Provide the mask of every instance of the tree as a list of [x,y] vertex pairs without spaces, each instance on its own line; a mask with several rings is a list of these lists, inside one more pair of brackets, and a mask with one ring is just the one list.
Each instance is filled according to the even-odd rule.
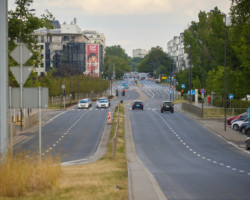
[[152,47],[148,54],[147,54],[137,67],[138,72],[143,72],[150,73],[152,76],[153,74],[157,76],[160,74],[162,74],[166,75],[172,73],[173,69],[172,70],[171,66],[174,66],[174,62],[172,58],[166,53],[165,53],[161,47],[157,46],[158,47]]
[[[52,24],[53,16],[50,12],[46,10],[44,14],[40,18],[35,16],[31,11],[30,7],[34,0],[15,0],[16,7],[15,11],[9,11],[8,21],[9,25],[8,29],[9,33],[9,53],[16,47],[18,41],[21,41],[26,44],[28,48],[32,51],[33,55],[24,65],[33,66],[41,62],[40,51],[38,44],[37,46],[36,36],[34,35],[34,31],[40,28],[53,28]],[[18,65],[9,55],[9,66],[13,66]],[[13,81],[10,81],[10,85],[14,86],[15,85]],[[32,78],[35,76],[31,74]]]
[[124,49],[122,49],[119,45],[117,46],[106,47],[106,52],[104,60],[104,77],[108,77],[110,79],[112,78],[113,72],[113,68],[115,65],[115,71],[116,79],[121,79],[119,78],[123,77],[124,72],[128,72],[132,70],[131,69],[128,64],[128,61],[129,59]]

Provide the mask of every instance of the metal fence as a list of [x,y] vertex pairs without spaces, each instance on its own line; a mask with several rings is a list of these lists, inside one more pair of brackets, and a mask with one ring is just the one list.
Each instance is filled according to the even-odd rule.
[[60,96],[53,97],[53,96],[49,98],[49,104],[51,107],[58,106],[66,105],[71,104],[75,104],[81,99],[87,98],[91,98],[93,100],[97,99],[102,96],[107,96],[109,95],[109,91],[102,91],[104,92],[92,93],[79,93],[81,94],[76,93],[74,97],[72,95]]

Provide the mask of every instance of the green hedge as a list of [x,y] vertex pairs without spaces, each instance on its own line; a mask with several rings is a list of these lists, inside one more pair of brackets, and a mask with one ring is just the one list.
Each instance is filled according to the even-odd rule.
[[[231,108],[250,108],[250,101],[246,101],[240,100],[234,99],[236,100],[232,100],[231,103]],[[220,98],[215,98],[213,101],[213,105],[217,107],[224,107],[224,99]],[[230,105],[230,100],[227,99],[227,106],[229,109]]]

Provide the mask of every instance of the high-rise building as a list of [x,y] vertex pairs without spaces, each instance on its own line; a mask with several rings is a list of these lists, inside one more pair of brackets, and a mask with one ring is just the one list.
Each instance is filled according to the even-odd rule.
[[144,58],[145,56],[148,52],[144,49],[133,49],[133,58],[137,57]]

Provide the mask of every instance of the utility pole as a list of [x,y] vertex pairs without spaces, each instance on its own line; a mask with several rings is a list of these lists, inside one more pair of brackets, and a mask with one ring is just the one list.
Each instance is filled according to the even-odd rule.
[[7,111],[8,103],[7,99],[8,77],[8,1],[6,0],[1,0],[0,3],[0,39],[1,43],[0,54],[0,67],[1,71],[0,76],[0,125],[0,153],[3,157],[6,154],[8,145],[8,139],[7,135],[8,131],[8,123],[7,119],[8,119]]

